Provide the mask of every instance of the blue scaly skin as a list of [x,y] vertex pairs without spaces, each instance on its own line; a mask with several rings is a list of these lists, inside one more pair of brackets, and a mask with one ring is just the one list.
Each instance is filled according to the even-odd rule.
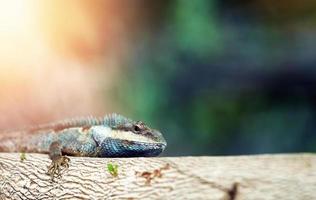
[[7,152],[11,152],[44,153],[48,154],[53,163],[49,166],[48,173],[53,177],[55,173],[59,174],[61,167],[68,167],[69,158],[64,155],[87,157],[145,157],[158,156],[165,148],[167,144],[164,138],[160,132],[150,128],[142,122],[132,120],[117,114],[110,114],[101,119],[91,117],[78,119],[68,120],[61,122],[43,125],[37,127],[22,131],[13,132],[8,136],[0,138],[0,151]]

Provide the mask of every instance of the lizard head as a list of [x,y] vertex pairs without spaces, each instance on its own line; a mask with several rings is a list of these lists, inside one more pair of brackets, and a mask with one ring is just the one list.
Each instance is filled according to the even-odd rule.
[[160,154],[165,148],[167,144],[162,134],[157,130],[153,129],[149,127],[144,123],[140,121],[134,121],[117,114],[112,114],[105,117],[103,123],[105,125],[95,127],[94,133],[97,142],[100,144],[100,157],[125,157],[156,156]]

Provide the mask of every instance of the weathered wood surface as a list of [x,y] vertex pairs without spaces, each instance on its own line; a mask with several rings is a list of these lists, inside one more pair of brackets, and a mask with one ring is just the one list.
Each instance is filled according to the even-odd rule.
[[[244,156],[216,157],[172,157],[150,158],[87,158],[71,157],[70,168],[64,171],[61,178],[51,181],[50,176],[46,175],[47,167],[50,163],[47,155],[33,154],[26,154],[26,160],[20,162],[20,154],[14,153],[0,153],[0,199],[223,199],[252,199],[291,199],[295,200],[304,199],[316,199],[316,154],[310,154]],[[113,177],[107,170],[107,163],[118,164],[118,177]]]

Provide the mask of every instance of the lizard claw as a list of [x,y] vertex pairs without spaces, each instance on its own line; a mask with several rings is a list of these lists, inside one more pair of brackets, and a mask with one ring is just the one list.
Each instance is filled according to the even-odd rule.
[[57,177],[61,177],[61,168],[65,168],[65,169],[69,168],[69,164],[68,164],[70,160],[68,157],[62,155],[60,142],[56,141],[57,142],[53,142],[50,146],[49,156],[52,161],[52,162],[49,167],[48,165],[48,170],[47,174],[51,176],[51,177],[53,181],[54,176],[57,175]]
[[53,160],[52,161],[52,162],[48,167],[47,175],[50,175],[52,179],[53,180],[56,174],[57,177],[61,177],[61,172],[63,167],[65,169],[69,168],[69,164],[70,160],[68,157],[64,156],[60,156],[60,157]]

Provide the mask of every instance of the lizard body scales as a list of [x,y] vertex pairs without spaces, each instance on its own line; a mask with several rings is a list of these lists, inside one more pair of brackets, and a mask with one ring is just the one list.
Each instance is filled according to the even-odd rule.
[[53,142],[59,142],[54,146],[58,147],[63,155],[81,156],[90,157],[127,157],[150,156],[157,156],[164,150],[167,144],[162,134],[158,131],[150,128],[142,122],[132,120],[117,114],[111,114],[101,118],[93,118],[95,117],[81,118],[42,125],[21,131],[17,131],[6,134],[7,136],[0,138],[0,151],[9,152],[26,152],[45,153],[50,154],[52,150],[49,150]]

